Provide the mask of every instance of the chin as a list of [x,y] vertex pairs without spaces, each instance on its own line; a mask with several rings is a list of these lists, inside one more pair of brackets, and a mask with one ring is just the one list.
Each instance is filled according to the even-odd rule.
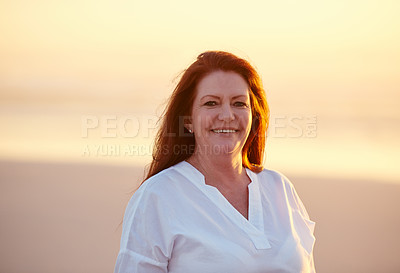
[[200,146],[202,147],[202,152],[208,155],[217,156],[230,156],[236,153],[237,152],[241,154],[241,150],[239,146],[234,144],[221,143],[221,144],[204,145]]

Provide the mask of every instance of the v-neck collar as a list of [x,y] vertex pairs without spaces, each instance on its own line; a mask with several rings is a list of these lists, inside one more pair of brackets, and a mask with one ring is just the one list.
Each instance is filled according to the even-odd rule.
[[257,175],[250,170],[246,168],[246,172],[251,181],[251,182],[248,186],[249,197],[248,220],[230,204],[228,200],[223,196],[217,188],[206,184],[204,175],[192,165],[186,161],[182,161],[173,167],[184,176],[209,198],[228,218],[248,235],[257,249],[267,249],[271,247],[267,238],[264,233],[264,224],[261,197]]

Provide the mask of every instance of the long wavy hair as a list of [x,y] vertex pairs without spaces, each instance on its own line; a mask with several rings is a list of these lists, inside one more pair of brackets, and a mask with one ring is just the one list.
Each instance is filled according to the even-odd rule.
[[252,116],[252,124],[250,132],[242,151],[242,158],[243,166],[257,173],[263,169],[263,162],[266,138],[266,133],[269,123],[269,109],[261,80],[255,69],[251,66],[249,62],[230,53],[221,51],[207,51],[199,55],[196,61],[185,70],[171,96],[162,117],[161,124],[155,139],[153,154],[153,159],[148,169],[145,180],[165,169],[187,159],[194,153],[195,143],[194,135],[189,133],[184,126],[184,119],[191,117],[193,103],[196,95],[196,89],[200,81],[209,74],[215,71],[219,71],[234,72],[242,76],[246,81],[250,90],[250,97]]

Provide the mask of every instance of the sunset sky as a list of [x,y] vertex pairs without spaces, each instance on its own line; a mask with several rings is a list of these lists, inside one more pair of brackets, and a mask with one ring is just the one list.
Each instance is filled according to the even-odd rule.
[[[135,117],[140,122],[154,122],[162,110],[162,106],[176,83],[176,77],[204,50],[226,50],[249,60],[258,70],[263,80],[271,110],[271,127],[267,148],[267,167],[295,174],[364,178],[400,183],[400,170],[398,160],[400,153],[400,89],[400,0],[281,1],[93,1],[37,1],[17,0],[12,1],[0,1],[0,127],[0,157],[5,160],[44,160],[86,162],[99,162],[107,164],[148,164],[150,153],[138,156],[82,156],[86,147],[95,149],[93,145],[135,145],[139,147],[149,147],[154,131],[149,124],[141,124],[142,131],[134,138],[127,138],[117,133],[115,137],[105,138],[99,127],[86,137],[82,137],[82,121],[89,116],[95,116],[100,120],[111,115],[120,120],[127,117]],[[317,135],[306,136],[307,119],[316,116]],[[293,128],[292,120],[298,123]]]

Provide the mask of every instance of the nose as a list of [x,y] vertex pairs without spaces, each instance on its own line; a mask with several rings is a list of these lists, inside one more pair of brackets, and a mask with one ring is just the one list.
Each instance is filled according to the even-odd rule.
[[226,121],[231,121],[235,119],[235,117],[230,104],[223,104],[220,111],[218,118],[221,120]]

